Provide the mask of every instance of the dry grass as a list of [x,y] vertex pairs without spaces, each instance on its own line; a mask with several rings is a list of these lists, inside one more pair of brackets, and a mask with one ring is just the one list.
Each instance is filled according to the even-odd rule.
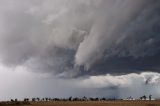
[[87,102],[39,102],[31,103],[31,106],[160,106],[160,101],[91,101]]
[[2,103],[0,106],[160,106],[160,101],[83,101],[85,102],[80,101],[72,102],[66,101],[62,102],[63,101],[59,102],[31,102],[31,104],[30,105],[24,104],[17,105],[15,104],[3,105]]
[[0,102],[0,106],[19,106],[30,105],[30,102],[17,101],[15,102]]

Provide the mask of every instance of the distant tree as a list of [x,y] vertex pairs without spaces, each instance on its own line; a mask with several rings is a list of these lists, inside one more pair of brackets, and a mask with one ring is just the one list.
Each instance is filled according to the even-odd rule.
[[45,100],[48,101],[48,98],[46,96]]
[[48,98],[48,101],[52,101],[52,99],[50,98]]
[[144,99],[145,101],[147,97],[144,95]]
[[58,98],[54,98],[53,101],[60,101],[60,99]]
[[147,97],[144,95],[143,98],[145,101]]
[[77,101],[81,100],[77,97],[76,97],[71,100],[75,101]]
[[83,101],[87,101],[87,97],[84,96],[82,99]]
[[40,98],[37,97],[37,99],[36,97],[37,101],[40,101]]
[[101,98],[102,101],[105,101],[107,99],[105,98]]
[[34,98],[32,98],[32,102],[35,102],[37,100]]
[[42,101],[45,101],[44,97],[43,99],[42,97]]
[[15,101],[16,102],[19,100],[16,98]]
[[152,98],[152,95],[149,95],[149,100],[153,99]]
[[27,98],[28,103],[29,102],[29,98]]
[[95,101],[99,101],[99,98],[95,98]]
[[94,98],[90,97],[89,99],[90,101],[94,101]]
[[68,100],[71,101],[72,101],[72,95],[71,98],[70,96]]
[[11,102],[14,102],[13,98],[12,100],[11,98]]
[[22,101],[27,102],[27,98],[23,98],[25,99]]

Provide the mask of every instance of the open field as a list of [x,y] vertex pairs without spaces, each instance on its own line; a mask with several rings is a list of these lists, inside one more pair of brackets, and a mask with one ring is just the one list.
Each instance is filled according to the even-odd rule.
[[[72,102],[66,101],[62,102],[62,101],[60,102],[30,102],[30,105],[3,105],[6,106],[160,106],[160,101],[75,101],[77,102],[70,101]],[[0,106],[4,106],[2,105],[0,105]]]
[[160,106],[160,101],[90,101],[88,102],[46,102],[48,103],[43,102],[39,102],[31,103],[32,106]]

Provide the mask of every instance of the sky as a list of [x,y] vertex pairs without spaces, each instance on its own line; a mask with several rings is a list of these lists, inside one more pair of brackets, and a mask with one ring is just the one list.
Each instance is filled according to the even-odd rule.
[[67,98],[71,96],[76,97],[106,97],[110,98],[114,97],[119,98],[126,98],[130,96],[137,98],[144,95],[148,95],[152,94],[154,98],[160,98],[160,18],[160,0],[104,0],[11,0],[0,0],[0,100],[7,100],[13,98],[17,98],[21,99],[25,97],[54,97]]

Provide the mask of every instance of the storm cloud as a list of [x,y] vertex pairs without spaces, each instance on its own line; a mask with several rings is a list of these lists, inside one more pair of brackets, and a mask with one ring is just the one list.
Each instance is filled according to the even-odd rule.
[[62,77],[72,77],[86,75],[96,75],[117,74],[140,73],[146,71],[152,71],[159,72],[160,66],[160,35],[159,37],[160,29],[160,1],[156,0],[112,0],[60,0],[30,0],[26,1],[18,0],[11,1],[1,0],[0,3],[0,57],[1,63],[9,67],[15,67],[20,66],[27,67],[31,71],[41,73],[52,73],[55,75]]

